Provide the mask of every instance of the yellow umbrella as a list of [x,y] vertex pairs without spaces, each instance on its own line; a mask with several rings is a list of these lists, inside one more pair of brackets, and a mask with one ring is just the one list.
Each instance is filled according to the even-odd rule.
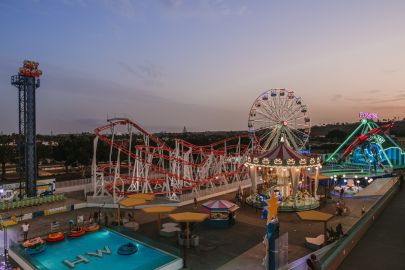
[[201,222],[208,218],[208,214],[203,213],[189,212],[183,212],[179,213],[169,214],[169,217],[177,222],[185,222],[186,224],[187,231],[186,232],[186,236],[187,248],[189,245],[189,223],[192,222]]
[[323,222],[324,224],[324,238],[326,242],[327,224],[327,222],[335,216],[333,215],[318,211],[310,210],[312,211],[307,211],[297,212],[297,214],[300,218],[302,220],[306,221],[310,221]]
[[[179,213],[169,214],[170,218],[177,222],[185,222],[186,224],[186,239],[187,247],[189,247],[189,222],[201,222],[208,218],[208,214],[192,212],[183,212]],[[187,262],[186,248],[183,248],[184,256],[183,260],[184,262],[184,268],[188,267],[187,266],[186,260]]]
[[127,196],[127,198],[130,198],[143,199],[147,201],[150,201],[154,199],[155,197],[155,195],[151,194],[139,193],[135,193],[137,194],[132,194]]
[[123,199],[118,202],[118,222],[119,226],[121,224],[120,213],[120,206],[127,207],[132,207],[133,209],[133,217],[135,216],[134,209],[133,207],[141,205],[143,205],[146,203],[145,199],[132,198],[128,198],[128,197]]
[[146,213],[154,213],[158,214],[158,218],[157,222],[158,226],[158,230],[160,230],[161,226],[161,214],[165,213],[169,213],[175,210],[176,208],[177,207],[169,206],[154,206],[152,207],[142,208],[141,210]]

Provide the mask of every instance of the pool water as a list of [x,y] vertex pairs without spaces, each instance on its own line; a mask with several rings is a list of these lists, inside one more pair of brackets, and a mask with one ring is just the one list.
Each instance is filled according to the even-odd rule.
[[[63,263],[64,260],[75,261],[78,255],[85,257],[90,262],[76,264],[73,269],[78,270],[88,270],[95,269],[99,270],[108,269],[121,270],[119,269],[132,270],[139,270],[156,269],[175,261],[179,260],[178,258],[169,254],[145,245],[114,232],[104,229],[96,232],[88,233],[81,237],[72,239],[66,237],[63,241],[55,243],[48,243],[47,248],[44,253],[33,255],[26,255],[24,256],[32,265],[41,270],[53,269],[58,270],[67,270],[72,269]],[[116,253],[120,246],[129,242],[137,245],[138,250],[135,254],[129,255],[120,255]],[[92,256],[87,254],[88,252],[97,253],[97,250],[105,250],[106,245],[112,254],[107,254],[103,253],[102,257]],[[167,269],[179,269],[170,267]]]

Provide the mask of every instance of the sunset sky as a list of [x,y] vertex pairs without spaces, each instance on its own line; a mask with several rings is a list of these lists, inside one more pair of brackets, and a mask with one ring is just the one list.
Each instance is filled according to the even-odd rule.
[[107,116],[128,116],[149,130],[181,131],[184,125],[190,131],[215,130],[246,130],[249,108],[259,94],[270,88],[291,88],[308,105],[313,124],[349,121],[356,121],[359,110],[377,112],[382,117],[405,117],[405,0],[382,0],[288,1],[188,0],[133,0],[34,0],[28,1],[0,0],[0,132],[17,132],[18,124],[17,91],[10,83],[10,76],[16,74],[24,58],[39,61],[44,74],[37,95],[37,128],[39,133],[59,133],[89,131],[104,123]]

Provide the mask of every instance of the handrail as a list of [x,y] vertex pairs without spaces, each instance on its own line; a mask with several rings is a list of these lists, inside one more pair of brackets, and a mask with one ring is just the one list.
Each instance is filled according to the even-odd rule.
[[337,243],[333,248],[329,250],[321,260],[322,264],[322,269],[328,269],[328,266],[332,263],[333,259],[341,254],[347,247],[356,236],[359,231],[364,228],[364,227],[371,219],[375,220],[375,216],[382,208],[388,200],[390,200],[392,195],[397,191],[398,185],[398,181],[390,188],[391,189],[387,192],[373,204],[369,210],[364,214],[362,218],[355,223],[347,232],[347,236],[337,241]]

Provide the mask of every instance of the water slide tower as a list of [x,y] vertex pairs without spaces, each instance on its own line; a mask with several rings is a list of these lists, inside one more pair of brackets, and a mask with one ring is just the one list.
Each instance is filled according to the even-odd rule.
[[19,128],[19,134],[17,142],[17,170],[21,179],[25,178],[25,192],[28,197],[36,196],[37,164],[36,141],[36,107],[35,94],[36,90],[40,85],[40,81],[39,77],[42,75],[42,71],[38,67],[39,63],[37,62],[25,60],[17,75],[11,76],[11,84],[18,88]]

